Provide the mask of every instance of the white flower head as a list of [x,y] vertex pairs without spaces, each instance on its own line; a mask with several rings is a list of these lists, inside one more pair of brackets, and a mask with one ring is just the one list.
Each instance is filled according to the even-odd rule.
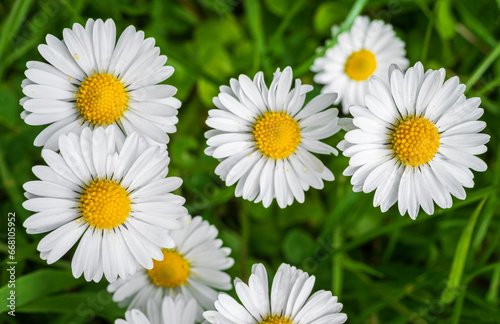
[[241,304],[227,294],[221,293],[215,304],[216,311],[205,311],[204,316],[209,323],[226,324],[255,323],[262,324],[296,324],[300,323],[309,324],[322,323],[341,324],[347,320],[346,314],[340,313],[343,304],[337,302],[337,298],[328,291],[321,290],[311,295],[315,280],[315,276],[310,276],[301,270],[286,264],[280,266],[273,280],[271,290],[269,291],[268,277],[265,267],[261,264],[255,264],[252,268],[252,272],[248,285],[238,279],[235,280],[235,288]]
[[220,86],[221,93],[213,100],[218,109],[211,109],[206,124],[214,129],[206,133],[208,147],[204,153],[221,161],[215,171],[228,186],[236,184],[235,195],[251,201],[261,202],[267,208],[275,198],[281,208],[291,205],[295,199],[302,204],[304,200],[304,192],[310,188],[323,189],[323,180],[332,181],[334,177],[330,170],[316,157],[310,153],[329,154],[338,154],[336,149],[320,141],[335,134],[341,128],[337,125],[338,119],[338,109],[330,108],[337,94],[320,94],[304,106],[306,94],[313,89],[311,85],[302,85],[300,79],[295,79],[295,87],[291,89],[293,78],[291,67],[287,67],[282,72],[278,69],[269,88],[266,86],[262,72],[257,73],[253,81],[245,75],[240,75],[239,79],[230,79],[230,87]]
[[114,324],[194,324],[196,316],[196,300],[192,298],[187,300],[184,296],[180,295],[173,297],[169,296],[165,296],[161,304],[156,303],[153,299],[149,299],[147,303],[147,317],[144,313],[137,309],[133,309],[126,312],[125,316],[125,320],[121,319],[116,320]]
[[487,123],[478,120],[483,114],[479,98],[466,98],[464,94],[465,85],[461,84],[458,77],[453,77],[445,82],[445,70],[428,70],[424,73],[423,65],[419,62],[403,73],[393,65],[390,72],[390,87],[377,77],[371,77],[365,107],[354,106],[350,108],[354,129],[347,132],[344,140],[338,145],[344,155],[350,157],[348,168],[344,171],[344,175],[352,176],[351,182],[355,192],[362,191],[366,193],[376,190],[374,198],[374,206],[380,206],[383,213],[397,202],[401,216],[408,212],[411,218],[415,219],[421,206],[427,214],[434,214],[434,202],[442,208],[452,207],[452,195],[460,199],[465,199],[466,195],[464,188],[470,188],[474,186],[472,170],[481,172],[486,170],[487,166],[477,155],[487,151],[485,144],[491,139],[489,135],[480,133],[485,127]]
[[116,28],[112,18],[106,21],[89,19],[85,26],[75,23],[72,29],[64,29],[62,41],[51,35],[47,35],[46,42],[38,47],[40,54],[48,63],[33,61],[27,62],[26,78],[22,84],[23,92],[26,96],[20,102],[25,111],[20,115],[28,125],[49,125],[36,138],[34,144],[57,151],[59,135],[74,132],[78,134],[86,127],[110,126],[119,127],[126,135],[136,132],[153,144],[165,145],[169,140],[168,134],[176,131],[177,111],[181,104],[179,100],[173,97],[177,90],[174,86],[156,84],[169,78],[174,71],[173,67],[164,65],[167,60],[166,56],[162,55],[153,38],[144,38],[144,33],[129,25],[116,41]]
[[159,303],[164,296],[171,296],[184,295],[187,299],[194,298],[197,302],[197,318],[202,319],[203,310],[212,308],[218,294],[216,290],[227,290],[231,288],[231,277],[223,271],[229,268],[234,264],[234,260],[228,256],[231,252],[229,248],[222,247],[222,241],[217,239],[218,231],[215,226],[211,225],[199,216],[193,218],[186,216],[181,219],[184,228],[171,231],[170,235],[175,243],[175,247],[163,250],[164,257],[162,261],[154,261],[154,265],[151,270],[142,269],[132,276],[124,280],[120,279],[108,286],[108,291],[113,293],[113,300],[117,302],[122,306],[128,306],[128,309],[138,309],[143,311],[146,309],[147,301],[151,299]]
[[48,166],[35,166],[32,171],[41,180],[24,183],[27,200],[22,204],[26,209],[35,212],[24,223],[28,233],[33,234],[49,232],[38,244],[41,258],[51,264],[57,261],[80,239],[71,263],[73,275],[77,278],[83,274],[86,280],[100,281],[103,275],[111,282],[119,276],[124,278],[135,273],[139,265],[151,269],[153,265],[153,259],[163,260],[162,248],[172,248],[175,244],[168,231],[182,227],[178,219],[188,213],[183,206],[184,198],[170,193],[181,185],[182,179],[175,177],[167,177],[169,158],[159,146],[151,146],[134,132],[124,140],[122,133],[100,127],[93,130],[85,128],[80,135],[73,133],[59,136],[60,154],[48,149],[42,149],[42,155]]
[[368,91],[368,80],[371,75],[377,76],[387,83],[388,68],[394,63],[404,70],[408,67],[408,61],[405,56],[404,42],[397,37],[391,25],[379,20],[370,21],[368,17],[358,16],[355,20],[350,30],[342,33],[337,38],[337,44],[327,51],[324,57],[316,58],[311,70],[317,73],[314,78],[315,83],[323,84],[322,93],[334,92],[338,94],[337,102],[341,100],[344,114],[348,114],[348,108],[352,105],[364,105],[365,95]]

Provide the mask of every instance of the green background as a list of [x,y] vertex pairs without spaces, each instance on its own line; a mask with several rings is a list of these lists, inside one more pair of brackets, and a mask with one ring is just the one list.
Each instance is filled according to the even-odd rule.
[[[119,35],[130,23],[145,31],[147,37],[153,37],[176,71],[166,82],[178,88],[177,98],[182,101],[177,132],[170,137],[171,175],[181,176],[185,181],[178,193],[186,197],[188,210],[194,215],[201,215],[217,226],[225,245],[232,248],[235,264],[228,273],[246,280],[252,263],[263,262],[272,274],[282,262],[293,264],[316,276],[315,289],[329,289],[339,296],[351,323],[500,323],[499,290],[500,281],[499,171],[498,163],[500,114],[499,99],[500,69],[500,1],[466,0],[413,1],[383,0],[370,1],[244,0],[111,1],[69,0],[20,1],[2,0],[0,4],[0,102],[1,254],[0,323],[106,323],[123,316],[124,311],[116,306],[105,291],[106,282],[90,283],[72,277],[70,269],[71,252],[50,267],[40,257],[35,247],[43,235],[26,235],[22,223],[30,214],[22,208],[23,196],[22,184],[35,178],[31,171],[33,165],[43,164],[39,149],[31,144],[43,127],[27,126],[19,117],[22,109],[18,102],[22,95],[20,86],[28,60],[43,60],[36,49],[48,32],[62,39],[62,30],[76,22],[84,24],[87,18],[114,18]],[[304,204],[295,203],[283,211],[274,204],[269,208],[234,197],[234,187],[226,187],[214,173],[218,161],[204,155],[207,111],[214,107],[211,101],[220,86],[242,73],[251,76],[262,69],[269,84],[275,68],[291,66],[304,83],[314,84],[309,67],[318,47],[326,44],[332,24],[342,24],[354,5],[354,11],[390,22],[405,43],[410,64],[422,61],[426,69],[447,68],[447,78],[457,74],[467,86],[467,97],[480,96],[485,113],[481,119],[489,123],[484,132],[491,135],[487,153],[482,155],[489,167],[485,173],[475,173],[475,187],[467,190],[466,201],[454,200],[453,207],[447,210],[437,209],[433,216],[421,213],[415,221],[399,215],[396,206],[384,214],[372,206],[373,194],[353,193],[349,181],[342,173],[348,162],[346,157],[324,156],[320,157],[337,177],[322,190],[308,190]],[[7,216],[9,212],[16,212],[17,317],[6,316],[6,290]],[[341,132],[325,142],[335,146],[344,136]],[[320,87],[316,85],[312,95],[318,94]],[[354,14],[342,26],[348,27]]]

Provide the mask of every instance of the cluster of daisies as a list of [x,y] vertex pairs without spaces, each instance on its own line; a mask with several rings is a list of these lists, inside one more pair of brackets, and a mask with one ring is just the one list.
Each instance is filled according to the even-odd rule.
[[[49,34],[38,50],[46,62],[28,62],[23,84],[22,117],[29,125],[48,125],[36,138],[34,144],[43,147],[41,154],[47,165],[33,167],[37,179],[24,184],[26,200],[22,206],[35,213],[23,223],[29,234],[48,233],[38,244],[41,258],[49,264],[56,262],[76,245],[71,263],[73,275],[97,282],[106,277],[114,301],[129,309],[116,323],[222,323],[297,324],[344,323],[347,318],[335,296],[324,290],[313,292],[314,277],[290,265],[282,264],[269,286],[267,272],[262,264],[254,264],[248,284],[236,278],[234,286],[240,302],[222,291],[232,289],[231,278],[225,271],[234,264],[229,250],[218,237],[218,229],[199,216],[191,217],[184,206],[185,199],[173,193],[183,184],[180,178],[168,176],[168,134],[175,132],[180,101],[174,97],[177,88],[162,83],[174,73],[152,38],[130,26],[117,38],[115,22],[89,19],[84,27],[78,23],[63,31],[63,41]],[[403,42],[396,37],[391,25],[358,16],[350,30],[337,36],[337,44],[314,62],[315,81],[324,85],[322,93],[306,102],[306,97],[314,88],[295,79],[291,68],[277,69],[268,88],[261,71],[252,79],[245,75],[230,80],[230,86],[221,86],[219,95],[213,99],[216,109],[209,110],[206,154],[221,161],[214,172],[229,186],[235,185],[235,196],[268,206],[275,200],[282,209],[296,201],[302,203],[309,188],[322,189],[325,181],[334,181],[334,175],[315,154],[338,154],[337,149],[323,142],[342,129],[347,131],[337,148],[350,158],[343,175],[350,176],[354,191],[375,192],[374,205],[385,211],[397,202],[401,214],[416,218],[421,207],[428,214],[434,213],[434,202],[442,208],[451,207],[453,196],[464,200],[466,187],[473,187],[473,171],[484,171],[487,165],[475,155],[485,152],[489,136],[479,133],[485,128],[479,98],[466,99],[463,86],[455,76],[445,82],[445,70],[425,70],[420,62],[409,68]],[[341,103],[344,117],[339,120],[339,111],[332,106]]]

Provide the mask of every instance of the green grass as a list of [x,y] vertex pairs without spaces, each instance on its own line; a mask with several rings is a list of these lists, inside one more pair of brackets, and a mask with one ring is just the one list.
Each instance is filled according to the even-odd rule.
[[[0,323],[106,323],[123,316],[124,311],[115,305],[105,291],[106,283],[90,283],[72,278],[70,270],[71,253],[49,267],[39,256],[35,248],[43,235],[27,235],[21,224],[30,214],[22,208],[24,182],[35,179],[30,168],[43,162],[33,140],[43,127],[28,126],[18,117],[22,110],[18,103],[22,95],[20,86],[28,60],[43,60],[36,49],[48,33],[62,38],[62,29],[91,18],[114,18],[119,34],[131,23],[153,38],[177,71],[167,82],[178,88],[177,97],[182,101],[177,132],[170,137],[171,174],[185,179],[179,193],[186,197],[188,210],[194,215],[200,214],[218,227],[225,245],[232,248],[235,265],[229,272],[233,277],[247,278],[252,263],[264,262],[272,274],[282,262],[291,263],[316,276],[316,289],[329,289],[339,296],[351,323],[500,323],[499,297],[500,281],[499,143],[500,137],[500,2],[481,0],[358,1],[252,0],[138,0],[91,1],[87,0],[5,0],[0,3],[0,212],[2,219],[0,304],[5,305],[7,296],[7,214],[16,212],[17,309],[15,317],[7,316],[1,305]],[[329,41],[331,25],[336,24],[344,31],[359,13],[390,22],[404,42],[411,65],[420,60],[426,69],[446,68],[448,77],[458,75],[467,86],[467,97],[480,96],[485,113],[482,118],[488,125],[484,132],[491,135],[488,150],[482,157],[488,164],[488,171],[475,174],[475,187],[467,190],[466,201],[454,200],[453,207],[447,210],[437,208],[434,215],[420,214],[416,221],[399,215],[396,207],[383,214],[372,206],[373,194],[353,193],[349,180],[341,174],[348,163],[347,157],[320,157],[337,177],[321,191],[308,190],[305,203],[281,210],[274,204],[267,210],[260,205],[234,198],[234,187],[227,188],[213,172],[218,161],[204,155],[205,141],[203,134],[208,128],[204,123],[219,86],[242,73],[253,76],[257,71],[264,71],[269,82],[274,69],[291,66],[304,83],[314,84],[309,67],[314,58],[336,41]],[[334,146],[344,137],[342,132],[326,141]],[[312,96],[320,92],[317,84]]]

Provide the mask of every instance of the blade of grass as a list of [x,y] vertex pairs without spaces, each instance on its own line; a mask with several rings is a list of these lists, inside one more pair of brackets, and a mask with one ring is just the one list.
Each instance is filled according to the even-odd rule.
[[[491,199],[487,202],[484,215],[479,221],[477,228],[476,234],[473,240],[472,245],[473,252],[477,252],[480,248],[485,238],[491,223],[493,216],[498,205],[498,195],[496,192],[492,194]],[[498,186],[500,182],[500,174],[499,170],[500,164],[496,162],[492,168],[494,176],[492,181],[494,186]],[[496,161],[499,161],[500,161],[500,150],[498,150],[496,156]]]
[[401,229],[399,228],[395,230],[394,230],[391,235],[387,246],[385,249],[383,257],[384,262],[389,262],[390,259],[395,249],[401,233]]
[[479,220],[476,233],[473,240],[471,247],[472,247],[472,251],[476,252],[479,251],[485,238],[489,228],[494,215],[495,211],[498,206],[498,203],[496,199],[496,195],[494,195],[487,203],[485,207],[485,212],[483,213],[483,217]]
[[345,244],[340,248],[332,251],[332,254],[349,251],[366,242],[372,239],[392,232],[397,229],[409,226],[432,219],[439,215],[450,212],[453,210],[469,205],[487,196],[496,191],[500,191],[498,187],[491,186],[478,190],[473,193],[465,200],[457,202],[449,209],[436,211],[433,215],[422,214],[415,220],[411,221],[406,218],[402,218],[383,227],[377,228],[368,232],[356,239],[350,242]]
[[[362,11],[368,1],[366,0],[356,0],[353,5],[348,15],[344,21],[339,28],[338,33],[339,34],[343,32],[348,30],[354,21],[354,20]],[[299,67],[295,69],[295,75],[299,76],[308,71],[310,67],[313,63],[316,58],[324,56],[328,48],[333,47],[336,43],[336,37],[325,47],[319,49],[316,54],[309,59],[302,63]]]
[[[333,256],[331,260],[332,264],[331,263],[332,271],[332,292],[341,299],[343,285],[343,281],[344,256],[342,253],[338,253]],[[342,246],[343,244],[342,226],[339,225],[334,228],[332,236],[332,246],[334,250]]]
[[407,318],[411,316],[414,312],[408,308],[402,303],[398,299],[395,295],[379,285],[375,283],[367,276],[358,272],[352,272],[360,279],[359,282],[365,284],[369,291],[373,292],[380,296],[386,303],[387,306],[393,309]]
[[349,210],[357,201],[358,195],[351,191],[348,195],[337,201],[341,202],[332,207],[332,211],[324,225],[320,235],[320,239],[326,239],[327,235],[331,232],[332,229],[339,221],[342,215],[345,215]]
[[5,159],[5,156],[2,148],[0,146],[0,176],[1,182],[3,186],[14,206],[16,214],[16,218],[18,218],[24,221],[29,215],[28,211],[22,207],[22,203],[24,199],[19,189],[20,186],[18,185],[9,168]]
[[241,273],[241,277],[240,277],[243,281],[247,281],[248,276],[247,269],[247,263],[249,246],[250,234],[250,222],[248,214],[244,204],[240,204],[239,212],[239,216],[241,229],[241,248],[239,258]]
[[261,57],[265,52],[265,40],[263,28],[262,16],[261,3],[257,0],[246,0],[243,2],[248,25],[249,23],[250,32],[254,41],[254,55],[253,68],[254,72],[260,71],[261,66]]
[[[49,23],[40,23],[39,20],[45,14],[50,12],[50,16],[52,17],[58,14],[61,9],[60,6],[51,1],[46,2],[41,2],[37,13],[31,17],[29,23],[27,23],[27,30],[34,31],[36,30],[36,33],[30,33],[29,37],[25,37],[23,42],[19,42],[14,50],[10,53],[6,53],[4,61],[3,67],[8,67],[15,63],[20,57],[30,50],[31,50],[44,41],[45,36],[50,25]],[[85,24],[85,20],[79,16],[73,19],[74,22],[79,22]],[[75,3],[70,7],[73,11],[82,6]],[[64,5],[68,9],[67,4]]]
[[430,10],[425,1],[421,0],[417,0],[415,1],[420,8],[421,10],[427,18],[429,20],[433,20],[433,14],[432,10]]
[[462,279],[470,246],[476,222],[480,213],[488,198],[488,196],[483,198],[471,216],[468,223],[463,231],[457,246],[446,287],[443,291],[440,298],[440,304],[444,306],[454,301],[456,297],[456,293],[460,288],[462,283]]
[[485,250],[482,255],[478,263],[480,264],[484,264],[489,260],[491,256],[495,251],[497,247],[500,240],[500,226],[490,242],[490,244],[486,246]]
[[80,15],[80,12],[77,7],[74,3],[70,3],[68,0],[61,0],[59,1],[63,4],[67,11],[71,12],[73,20],[76,22],[83,23],[85,22],[84,18]]
[[[17,0],[14,4],[7,18],[4,22],[0,30],[0,62],[4,61],[3,60],[3,55],[6,49],[7,43],[12,40],[22,25],[31,6],[33,0]],[[0,69],[0,79],[2,75],[3,69]]]
[[477,90],[477,95],[480,97],[489,96],[489,92],[492,91],[499,86],[500,86],[500,75],[499,75],[489,82],[483,87],[478,91]]
[[464,279],[464,283],[468,285],[470,281],[471,281],[480,275],[489,271],[493,270],[497,267],[500,267],[500,261],[493,263],[480,268],[476,270],[470,274]]
[[459,324],[465,298],[467,289],[463,289],[465,290],[460,291],[460,293],[455,304],[455,305],[452,317],[452,324]]
[[273,44],[276,43],[288,26],[297,13],[302,9],[303,5],[307,3],[307,0],[296,0],[290,10],[288,10],[285,16],[276,30],[273,34],[270,39],[269,44]]
[[486,296],[486,301],[495,306],[498,302],[498,297],[500,286],[500,265],[497,265],[494,270],[493,273],[488,292]]
[[384,278],[385,274],[368,265],[363,262],[360,262],[351,258],[345,255],[344,260],[345,269],[350,271],[353,272],[358,272],[373,276],[379,278]]
[[431,38],[434,25],[434,19],[432,14],[431,13],[431,17],[429,20],[425,35],[420,61],[424,63],[424,67],[426,62],[426,61]]
[[469,305],[471,305],[480,313],[488,314],[488,322],[493,323],[500,323],[500,313],[499,308],[484,302],[484,296],[478,294],[471,290],[466,296]]
[[500,54],[500,42],[493,50],[480,64],[466,83],[466,92],[472,88],[472,87],[481,77],[490,66],[490,65],[494,63]]
[[457,1],[455,4],[459,14],[461,18],[461,22],[470,30],[477,36],[485,42],[492,47],[494,47],[497,45],[497,41],[489,31],[488,29],[484,27],[478,19],[472,14],[470,12],[463,2]]
[[[21,307],[52,293],[64,291],[76,287],[84,285],[85,281],[83,278],[75,279],[71,272],[62,270],[48,269],[42,269],[16,278],[16,307]],[[4,301],[9,295],[12,288],[7,285],[0,288],[0,295]],[[7,305],[0,307],[0,312],[8,311]]]

